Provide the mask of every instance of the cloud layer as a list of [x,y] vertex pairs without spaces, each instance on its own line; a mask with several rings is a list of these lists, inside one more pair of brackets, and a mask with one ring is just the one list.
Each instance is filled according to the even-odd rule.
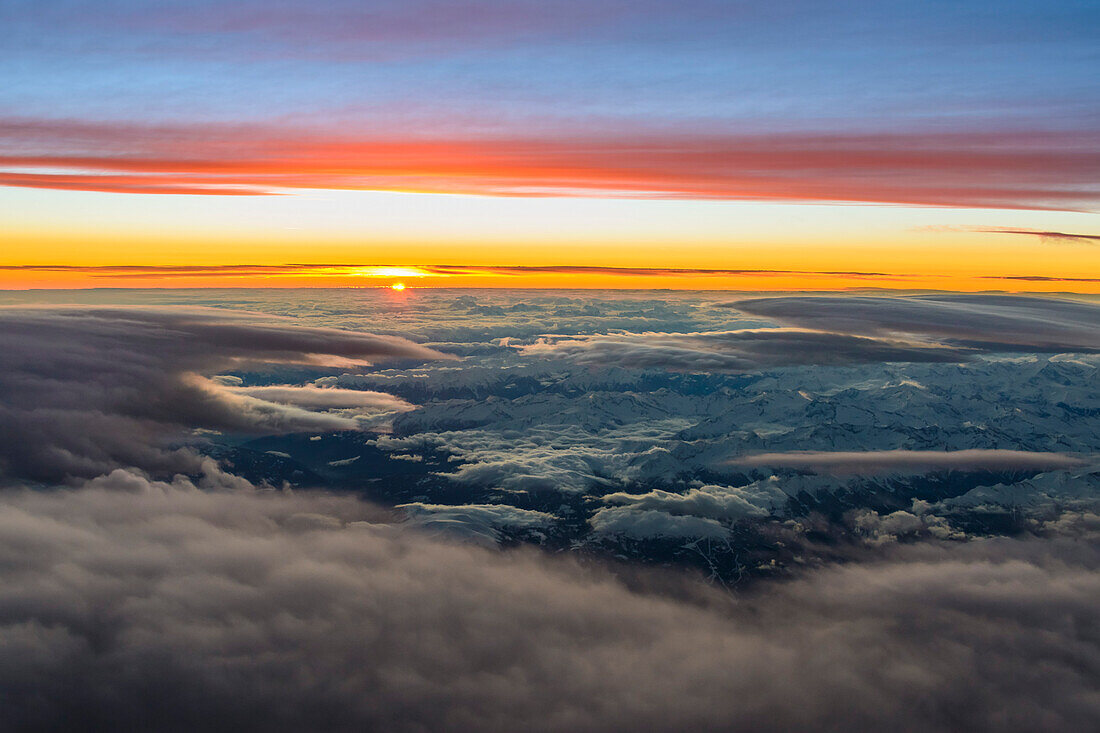
[[970,294],[944,295],[918,297],[826,296],[788,296],[742,300],[729,305],[744,312],[796,326],[854,334],[919,336],[945,341],[958,346],[996,351],[1039,352],[1100,352],[1100,306],[1088,302],[1021,296]]
[[184,437],[190,428],[260,434],[312,430],[344,430],[360,428],[358,417],[408,409],[407,403],[382,394],[286,387],[250,389],[206,379],[201,376],[228,368],[266,362],[309,364],[339,363],[349,365],[384,359],[438,359],[445,355],[401,338],[322,328],[308,328],[277,318],[215,309],[95,308],[2,308],[0,316],[0,446],[0,468],[4,476],[56,482],[70,476],[94,477],[121,464],[161,470],[193,470],[195,458],[189,452],[166,450],[166,442]]
[[963,362],[970,356],[962,350],[841,334],[789,329],[748,330],[693,333],[631,333],[600,335],[579,338],[543,339],[522,348],[524,354],[536,356],[567,357],[581,363],[693,372],[738,372],[793,365],[838,365],[889,362]]
[[675,596],[635,594],[599,571],[522,553],[503,554],[443,543],[383,524],[369,507],[349,498],[250,491],[199,491],[183,479],[167,485],[119,470],[75,492],[10,491],[0,496],[0,678],[7,729],[262,730],[276,728],[331,730],[695,730],[1084,730],[1100,715],[1095,599],[1100,590],[1100,554],[1089,542],[978,542],[966,547],[909,549],[878,561],[831,569],[730,602],[703,588],[684,587]]

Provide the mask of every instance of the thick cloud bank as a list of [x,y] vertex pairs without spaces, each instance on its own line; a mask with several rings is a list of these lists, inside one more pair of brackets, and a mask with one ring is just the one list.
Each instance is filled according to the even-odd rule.
[[210,381],[200,375],[257,362],[354,364],[384,359],[438,359],[445,355],[404,339],[325,328],[305,328],[285,319],[209,308],[0,308],[0,476],[56,481],[71,476],[93,477],[123,463],[152,469],[195,470],[195,459],[190,453],[164,450],[163,440],[178,438],[187,427],[261,434],[311,430],[345,430],[360,427],[359,418],[408,408],[405,402],[385,395],[292,388],[241,389],[228,380]]
[[907,297],[908,298],[861,296],[828,297],[818,296],[788,296],[742,300],[729,305],[743,312],[800,327],[854,334],[876,335],[903,334],[941,339],[959,346],[1009,352],[1100,352],[1100,306],[1085,302],[1044,297],[966,294]]
[[562,339],[542,339],[522,349],[524,355],[566,357],[581,363],[607,365],[644,369],[664,369],[689,372],[744,372],[776,367],[804,365],[841,365],[892,362],[957,362],[966,360],[969,354],[960,350],[842,334],[788,329],[743,330],[694,333],[626,333]]
[[753,730],[1087,730],[1100,715],[1100,626],[1095,601],[1100,593],[1100,551],[1085,539],[974,542],[964,546],[899,548],[867,564],[836,567],[732,601],[702,588],[657,596],[633,593],[600,572],[543,557],[445,544],[379,521],[370,508],[348,497],[251,491],[201,491],[182,478],[168,485],[119,470],[77,491],[8,491],[0,496],[0,694],[3,730],[343,730],[438,731]]
[[895,473],[919,473],[939,471],[1032,471],[1076,468],[1085,465],[1085,461],[1077,457],[1054,453],[1001,450],[972,449],[955,451],[922,451],[900,450],[855,452],[806,451],[783,453],[769,453],[746,456],[731,461],[731,465],[751,467],[792,468],[841,475],[869,475]]

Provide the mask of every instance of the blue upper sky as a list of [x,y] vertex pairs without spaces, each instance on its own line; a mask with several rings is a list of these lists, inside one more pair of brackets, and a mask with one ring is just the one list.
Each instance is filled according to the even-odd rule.
[[1079,1],[925,2],[870,1],[750,3],[727,0],[510,2],[422,0],[356,2],[188,0],[151,3],[141,0],[96,2],[6,0],[0,4],[0,113],[7,117],[142,120],[292,121],[311,125],[389,129],[393,125],[434,133],[441,127],[487,132],[669,126],[722,131],[1027,127],[1095,129],[1100,102],[1100,3]]

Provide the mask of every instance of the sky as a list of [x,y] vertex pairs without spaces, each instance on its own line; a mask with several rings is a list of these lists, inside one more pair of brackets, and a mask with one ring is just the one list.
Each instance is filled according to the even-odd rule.
[[0,0],[0,287],[254,286],[641,287],[760,290],[861,288],[1100,292],[1100,81],[1100,10],[1094,2],[788,2],[764,4],[726,0],[378,1],[99,2]]

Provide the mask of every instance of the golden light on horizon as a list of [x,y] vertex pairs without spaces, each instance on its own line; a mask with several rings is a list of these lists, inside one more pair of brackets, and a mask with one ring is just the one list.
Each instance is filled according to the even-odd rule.
[[391,285],[391,288],[396,291],[403,291],[406,287],[404,283],[400,282],[396,282]]
[[351,274],[356,276],[382,278],[421,278],[436,274],[416,267],[384,266],[382,267],[368,267],[355,269]]

